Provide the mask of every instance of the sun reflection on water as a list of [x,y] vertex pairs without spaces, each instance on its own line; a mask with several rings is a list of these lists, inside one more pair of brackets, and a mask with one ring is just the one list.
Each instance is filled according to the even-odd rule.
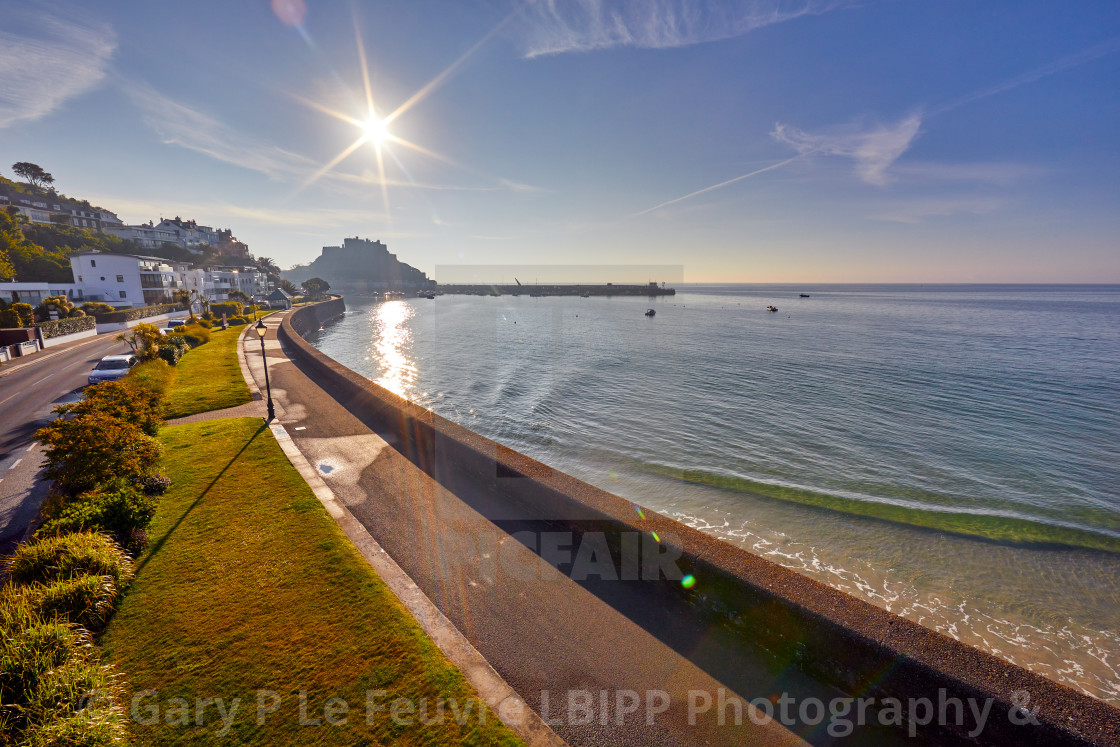
[[412,307],[407,301],[397,301],[387,301],[377,305],[372,312],[374,338],[373,343],[377,354],[376,359],[380,365],[380,376],[375,383],[408,400],[416,379],[416,368],[413,361],[409,356],[412,340],[411,332],[405,324],[415,314]]

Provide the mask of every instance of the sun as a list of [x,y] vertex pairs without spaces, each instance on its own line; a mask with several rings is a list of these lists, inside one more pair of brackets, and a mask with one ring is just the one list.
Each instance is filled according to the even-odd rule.
[[386,141],[392,139],[391,135],[388,131],[387,126],[385,121],[375,116],[372,116],[360,125],[366,141],[376,145],[380,145]]

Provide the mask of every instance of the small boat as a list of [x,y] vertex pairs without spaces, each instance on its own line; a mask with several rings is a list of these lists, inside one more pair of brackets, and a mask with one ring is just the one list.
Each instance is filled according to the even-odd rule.
[[653,317],[656,313],[655,309],[650,308],[646,311],[644,315],[648,317]]
[[766,310],[773,313],[778,311],[778,308],[772,305],[766,307]]
[[585,292],[580,296],[583,298],[590,298],[591,296],[590,292]]
[[801,298],[809,298],[810,296],[810,294],[802,293],[800,295]]
[[435,299],[436,296],[433,294],[428,293],[430,294],[426,294],[425,298],[428,299]]

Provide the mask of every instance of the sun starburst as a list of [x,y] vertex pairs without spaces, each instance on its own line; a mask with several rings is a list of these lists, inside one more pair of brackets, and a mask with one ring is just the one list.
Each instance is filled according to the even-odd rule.
[[341,112],[324,105],[293,94],[296,99],[305,105],[356,127],[358,131],[357,138],[298,187],[297,192],[307,188],[323,177],[365,145],[372,145],[377,165],[377,173],[387,218],[391,215],[385,167],[385,155],[388,154],[412,183],[411,175],[390,146],[401,146],[427,157],[467,171],[475,171],[428,148],[404,139],[390,131],[390,126],[440,86],[515,15],[516,11],[506,18],[444,70],[405,100],[401,105],[384,117],[378,116],[365,48],[355,16],[355,37],[365,98],[365,111],[356,116]]

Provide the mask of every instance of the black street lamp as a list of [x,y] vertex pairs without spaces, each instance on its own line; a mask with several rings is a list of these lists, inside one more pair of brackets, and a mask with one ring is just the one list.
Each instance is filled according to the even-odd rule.
[[262,352],[262,360],[266,382],[267,400],[267,413],[269,422],[275,418],[275,414],[273,402],[271,395],[264,341],[267,328],[261,318],[253,328],[260,339]]

